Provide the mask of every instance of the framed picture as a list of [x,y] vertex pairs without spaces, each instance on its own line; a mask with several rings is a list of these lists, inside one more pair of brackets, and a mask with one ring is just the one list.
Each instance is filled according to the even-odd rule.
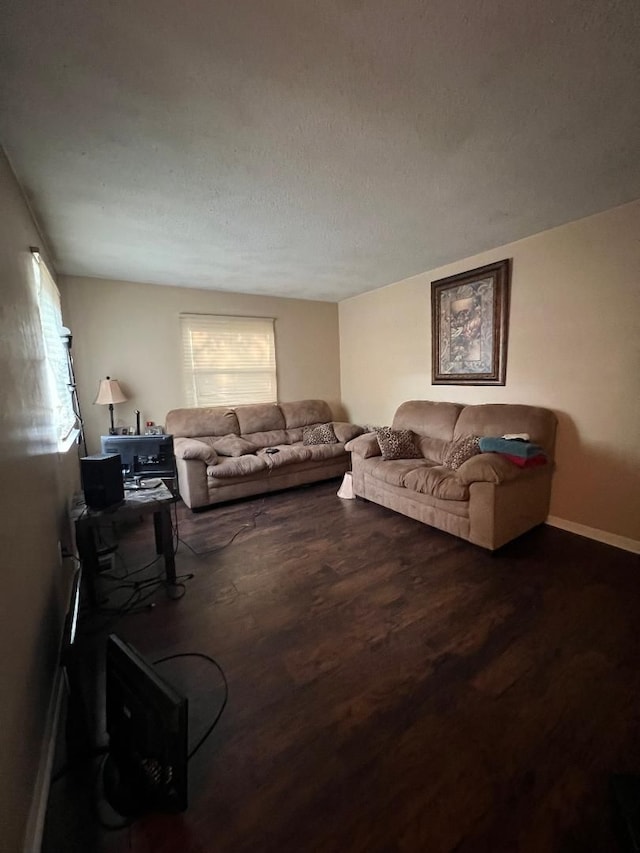
[[432,384],[475,385],[505,385],[507,350],[510,275],[510,260],[506,259],[483,267],[433,282],[431,294],[432,310]]

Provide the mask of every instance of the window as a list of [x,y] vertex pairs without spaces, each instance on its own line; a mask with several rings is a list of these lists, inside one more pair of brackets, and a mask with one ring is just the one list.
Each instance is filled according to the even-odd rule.
[[192,314],[180,314],[182,336],[184,393],[187,406],[205,406],[234,405],[277,401],[274,319]]
[[47,375],[59,448],[68,447],[75,436],[77,421],[73,406],[72,391],[70,380],[67,342],[70,338],[68,331],[63,326],[59,292],[43,261],[33,249],[33,258],[38,286],[38,302],[45,353]]

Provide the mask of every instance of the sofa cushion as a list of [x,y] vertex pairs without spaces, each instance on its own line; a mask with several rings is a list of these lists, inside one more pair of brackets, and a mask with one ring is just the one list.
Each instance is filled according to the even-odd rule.
[[480,404],[463,407],[455,427],[455,439],[468,435],[491,436],[500,436],[511,433],[529,433],[531,442],[541,445],[551,460],[553,456],[557,418],[551,410],[539,407],[516,404]]
[[380,427],[375,429],[375,434],[380,448],[383,460],[390,460],[422,458],[422,454],[416,445],[413,432],[407,429],[403,429],[397,430],[390,427]]
[[367,433],[350,440],[345,445],[345,450],[363,458],[369,458],[381,455],[380,445],[377,440],[375,433]]
[[311,426],[303,427],[303,445],[314,445],[333,444],[337,443],[337,438],[330,422],[325,424],[318,424]]
[[325,400],[304,400],[296,402],[280,403],[280,409],[284,418],[285,424],[283,424],[287,429],[307,426],[319,423],[324,423],[332,421],[333,416],[330,408]]
[[270,447],[274,447],[280,445],[286,445],[291,443],[285,429],[280,430],[272,430],[243,434],[241,437],[259,448]]
[[366,473],[371,476],[389,485],[401,487],[404,485],[404,478],[410,472],[416,469],[432,467],[432,463],[427,460],[405,459],[384,461],[381,457],[367,459],[366,468]]
[[438,438],[422,435],[415,433],[416,437],[416,442],[421,451],[422,455],[426,458],[432,460],[438,464],[442,464],[444,458],[449,448],[451,443]]
[[240,429],[240,433],[244,435],[252,433],[284,429],[285,425],[283,416],[279,406],[275,404],[255,404],[239,406],[235,409]]
[[229,434],[241,434],[235,411],[227,407],[209,407],[207,408],[188,408],[172,410],[167,414],[165,428],[168,434],[172,434],[174,438],[179,437],[223,436]]
[[519,475],[518,468],[502,455],[493,453],[481,453],[467,460],[457,470],[456,475],[460,481],[466,484],[477,482],[485,482],[497,484],[514,479]]
[[320,461],[326,459],[337,458],[345,454],[344,446],[340,443],[334,443],[332,444],[323,444],[307,446],[307,449],[310,453],[310,458],[315,461]]
[[[459,415],[463,407],[456,403],[425,401],[419,400],[415,401],[408,401],[400,405],[395,413],[392,425],[394,429],[409,429],[419,435],[426,435],[447,442],[454,440],[454,430]],[[475,430],[468,430],[465,434],[472,434]]]
[[449,448],[443,460],[443,466],[455,471],[466,461],[476,455],[480,454],[480,440],[478,436],[468,436],[452,443]]
[[207,467],[207,474],[211,477],[223,479],[239,477],[255,474],[267,470],[267,464],[262,457],[255,455],[247,455],[221,460],[216,465]]
[[361,436],[364,432],[364,428],[354,424],[343,422],[331,422],[337,439],[341,442],[345,443],[356,437]]
[[452,470],[444,466],[430,466],[411,470],[406,473],[403,479],[403,484],[405,488],[443,500],[467,501],[469,497],[469,487],[459,479]]
[[210,465],[215,465],[218,459],[218,455],[211,444],[197,439],[181,437],[174,439],[174,450],[176,458],[199,460]]
[[213,444],[214,450],[221,456],[239,457],[246,454],[255,453],[258,448],[253,444],[242,437],[231,434],[217,439]]
[[277,447],[278,453],[268,454],[263,450],[258,451],[259,458],[264,458],[268,467],[273,469],[296,463],[307,461],[311,458],[311,448],[307,448],[300,444],[298,445],[288,445]]

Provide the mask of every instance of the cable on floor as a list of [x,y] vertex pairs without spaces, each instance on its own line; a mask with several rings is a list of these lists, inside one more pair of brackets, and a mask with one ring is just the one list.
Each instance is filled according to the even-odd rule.
[[189,761],[195,755],[213,731],[220,719],[227,704],[229,693],[228,682],[223,669],[219,663],[213,658],[203,653],[197,652],[187,652],[169,655],[152,662],[156,665],[172,660],[182,658],[198,658],[203,659],[214,665],[219,672],[223,680],[224,688],[224,695],[222,703],[218,711],[213,720],[197,743],[189,752],[187,758]]
[[256,520],[265,510],[266,501],[263,499],[258,510],[252,516],[249,521],[242,524],[230,538],[226,542],[222,544],[203,551],[198,551],[186,541],[180,537],[178,523],[177,510],[174,503],[175,521],[175,533],[177,544],[182,544],[190,550],[196,557],[204,557],[221,551],[230,546],[237,537],[245,530],[256,528]]

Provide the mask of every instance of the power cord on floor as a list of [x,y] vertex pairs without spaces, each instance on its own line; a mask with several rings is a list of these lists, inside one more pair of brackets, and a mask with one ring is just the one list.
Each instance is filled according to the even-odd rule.
[[186,587],[183,581],[192,578],[192,574],[178,575],[175,583],[168,583],[164,577],[150,579],[126,585],[121,584],[111,591],[111,595],[119,589],[132,589],[129,597],[120,605],[116,607],[97,606],[91,608],[91,612],[110,617],[90,630],[83,630],[81,634],[85,637],[99,635],[121,617],[128,615],[150,611],[156,606],[154,602],[149,601],[157,592],[160,588],[164,587],[167,597],[173,601],[181,599],[186,593]]
[[176,538],[176,551],[180,543],[188,548],[196,557],[204,557],[221,551],[230,546],[243,531],[256,528],[256,520],[265,510],[266,501],[263,499],[258,510],[252,515],[249,521],[242,524],[230,538],[224,543],[202,551],[198,551],[186,541],[180,537],[178,522],[177,510],[174,504],[175,522],[174,534]]
[[187,652],[169,655],[152,662],[156,665],[172,660],[182,658],[199,658],[207,661],[214,665],[219,672],[223,680],[224,686],[224,695],[222,703],[215,717],[195,746],[188,753],[187,759],[190,760],[201,747],[213,731],[220,719],[228,701],[229,691],[227,678],[220,664],[213,658],[203,653],[195,652]]

